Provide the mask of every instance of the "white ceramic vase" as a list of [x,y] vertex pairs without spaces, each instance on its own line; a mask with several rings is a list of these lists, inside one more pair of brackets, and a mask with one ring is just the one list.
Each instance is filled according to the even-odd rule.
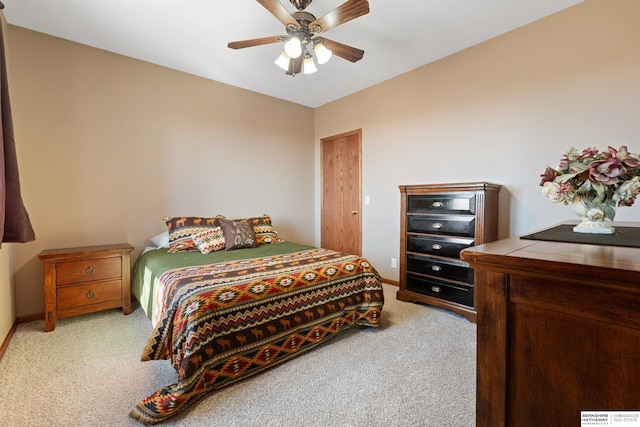
[[573,232],[596,234],[615,234],[615,229],[610,222],[615,217],[615,207],[610,204],[599,202],[579,196],[575,196],[573,203],[573,211],[581,218],[581,222],[573,228]]

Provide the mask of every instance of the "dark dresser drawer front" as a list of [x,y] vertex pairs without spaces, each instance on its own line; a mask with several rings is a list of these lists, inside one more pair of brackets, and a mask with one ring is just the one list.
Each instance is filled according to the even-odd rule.
[[406,289],[418,293],[454,302],[468,306],[473,308],[474,292],[474,288],[470,286],[461,285],[449,283],[433,279],[426,278],[415,275],[407,273]]
[[453,194],[431,195],[414,195],[408,196],[407,203],[407,213],[436,213],[440,212],[449,214],[453,213],[475,215],[476,197],[474,193],[465,193]]
[[465,236],[473,237],[475,234],[475,216],[452,215],[448,216],[440,215],[429,216],[415,215],[407,215],[407,232],[416,232]]
[[407,251],[448,257],[459,258],[460,251],[466,248],[474,245],[474,239],[468,238],[443,237],[433,236],[410,235],[407,235]]
[[414,272],[450,280],[454,280],[473,284],[473,271],[466,262],[458,260],[449,260],[420,256],[411,254],[407,256],[407,263],[406,267],[408,272]]

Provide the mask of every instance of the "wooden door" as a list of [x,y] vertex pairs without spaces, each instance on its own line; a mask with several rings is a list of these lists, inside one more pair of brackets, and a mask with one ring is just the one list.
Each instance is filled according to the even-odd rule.
[[321,209],[321,246],[325,248],[362,256],[361,204],[361,129],[321,139],[322,194]]

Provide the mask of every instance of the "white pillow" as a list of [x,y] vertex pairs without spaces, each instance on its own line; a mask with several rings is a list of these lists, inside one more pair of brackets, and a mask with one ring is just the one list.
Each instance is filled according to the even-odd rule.
[[169,246],[169,235],[168,231],[164,231],[164,232],[150,239],[151,242],[158,248],[168,248]]

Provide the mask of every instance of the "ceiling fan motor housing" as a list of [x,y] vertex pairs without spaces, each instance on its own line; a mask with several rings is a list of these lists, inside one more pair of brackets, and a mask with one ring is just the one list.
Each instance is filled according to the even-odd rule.
[[315,16],[307,12],[296,12],[292,14],[292,15],[297,22],[299,23],[300,27],[296,28],[292,26],[287,26],[287,33],[291,36],[298,36],[301,40],[305,39],[309,41],[314,33],[318,32],[320,31],[314,31],[314,29],[308,27],[309,23],[310,23],[316,20]]
[[293,5],[299,10],[303,10],[313,1],[311,0],[290,0]]

